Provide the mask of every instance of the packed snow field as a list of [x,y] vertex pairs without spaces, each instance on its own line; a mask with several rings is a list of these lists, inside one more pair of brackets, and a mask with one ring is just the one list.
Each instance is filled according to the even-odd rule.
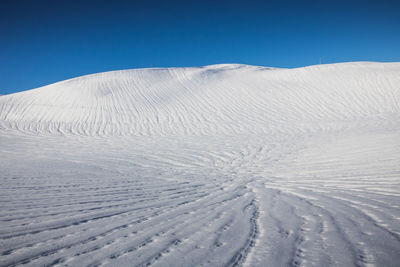
[[61,266],[388,266],[399,266],[400,254],[400,63],[375,63],[362,62],[312,66],[295,69],[280,69],[241,65],[215,65],[197,68],[174,68],[125,70],[84,76],[32,90],[0,97],[0,265]]

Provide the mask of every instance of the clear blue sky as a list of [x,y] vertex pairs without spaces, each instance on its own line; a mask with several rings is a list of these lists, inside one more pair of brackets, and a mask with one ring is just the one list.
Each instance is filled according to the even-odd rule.
[[183,66],[198,66],[221,63],[237,63],[290,68],[317,64],[321,56],[324,63],[351,61],[400,61],[400,1],[381,0],[377,1],[332,1],[328,0],[310,1],[254,1],[250,0],[210,1],[177,1],[159,0],[127,1],[111,0],[107,1],[41,0],[0,0],[0,94],[7,94],[34,88],[58,81],[91,73],[132,68]]

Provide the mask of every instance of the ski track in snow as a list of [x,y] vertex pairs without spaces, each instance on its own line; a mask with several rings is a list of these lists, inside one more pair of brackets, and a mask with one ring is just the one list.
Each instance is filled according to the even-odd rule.
[[296,69],[278,69],[241,65],[216,65],[199,68],[181,68],[128,70],[89,75],[20,93],[2,96],[0,102],[0,266],[310,266],[399,266],[400,252],[400,63],[375,63],[362,62],[313,66]]

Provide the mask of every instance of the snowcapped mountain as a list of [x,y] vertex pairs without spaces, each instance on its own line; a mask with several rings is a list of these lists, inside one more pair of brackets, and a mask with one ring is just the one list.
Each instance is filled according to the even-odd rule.
[[202,135],[252,133],[262,133],[279,130],[287,131],[308,130],[335,124],[352,123],[362,120],[372,120],[377,122],[399,115],[399,105],[400,63],[375,63],[361,62],[313,66],[295,69],[279,69],[242,65],[215,65],[197,68],[180,68],[146,69],[115,71],[90,75],[68,80],[31,90],[2,97],[0,101],[0,129],[14,129],[26,132],[41,133],[55,133],[89,135]]

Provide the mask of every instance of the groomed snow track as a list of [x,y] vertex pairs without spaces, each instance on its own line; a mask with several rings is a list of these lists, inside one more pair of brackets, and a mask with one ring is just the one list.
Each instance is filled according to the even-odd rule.
[[398,266],[400,257],[400,63],[357,62],[314,66],[295,69],[280,69],[241,65],[215,65],[198,68],[145,69],[117,71],[84,76],[28,91],[0,97],[0,266],[102,266]]

